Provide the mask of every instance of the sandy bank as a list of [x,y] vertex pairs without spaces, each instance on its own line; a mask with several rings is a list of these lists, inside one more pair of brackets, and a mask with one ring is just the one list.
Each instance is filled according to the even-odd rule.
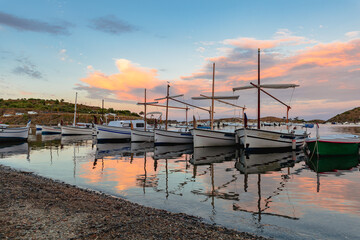
[[0,165],[0,239],[120,239],[264,239],[249,234],[203,223],[200,219],[183,214],[176,214],[165,211],[142,206],[125,200],[77,188],[73,186],[48,179],[26,172],[16,171]]

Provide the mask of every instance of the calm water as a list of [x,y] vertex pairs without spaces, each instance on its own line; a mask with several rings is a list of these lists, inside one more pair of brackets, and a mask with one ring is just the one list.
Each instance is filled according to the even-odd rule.
[[[176,212],[181,212],[201,217],[207,222],[278,239],[359,239],[358,230],[360,223],[360,170],[358,157],[347,157],[308,161],[302,152],[294,152],[271,154],[254,154],[246,156],[240,151],[230,147],[193,149],[192,145],[170,146],[155,147],[151,144],[118,143],[98,144],[90,137],[68,137],[32,135],[28,143],[13,145],[0,145],[0,164],[27,171],[43,176],[114,195],[148,206]],[[351,133],[360,135],[360,128],[336,126],[320,126],[321,135],[337,133]]]

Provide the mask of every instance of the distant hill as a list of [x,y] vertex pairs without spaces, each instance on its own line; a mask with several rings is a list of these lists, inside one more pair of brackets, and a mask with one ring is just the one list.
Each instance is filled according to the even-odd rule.
[[342,123],[346,122],[353,123],[360,122],[360,107],[358,107],[351,110],[346,111],[333,117],[326,121],[331,122],[337,122]]
[[[34,124],[58,124],[61,120],[65,123],[72,123],[74,108],[75,104],[63,101],[63,99],[59,100],[48,99],[50,100],[40,99],[34,99],[32,98],[28,99],[22,98],[24,99],[10,99],[8,100],[0,99],[0,122],[10,124],[25,124],[30,118]],[[93,121],[93,116],[95,116],[99,119],[102,114],[113,113],[122,119],[137,118],[141,117],[136,113],[126,110],[115,110],[112,108],[106,108],[103,110],[99,107],[83,105],[84,104],[77,104],[78,122],[89,122]],[[32,115],[27,112],[32,111],[38,113]],[[5,115],[11,115],[9,116],[3,116]]]

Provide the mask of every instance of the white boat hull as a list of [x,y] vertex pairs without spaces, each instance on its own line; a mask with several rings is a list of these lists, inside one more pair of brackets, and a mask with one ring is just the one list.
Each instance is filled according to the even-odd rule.
[[[280,150],[281,149],[285,150],[286,149],[298,148],[304,144],[305,139],[306,135],[297,135],[272,131],[257,129],[246,129],[242,128],[237,130],[236,131],[237,138],[239,143],[246,149],[252,151]],[[295,141],[293,144],[293,140]]]
[[154,132],[150,131],[140,130],[136,129],[132,129],[131,132],[131,141],[134,142],[153,142],[154,140]]
[[110,141],[123,140],[123,141],[132,139],[131,138],[131,128],[117,127],[101,125],[96,125],[97,135],[97,140],[100,141]]
[[181,132],[162,130],[156,129],[154,132],[154,139],[155,145],[159,145],[176,144],[188,144],[193,143],[193,137],[191,133],[189,132]]
[[29,131],[29,127],[21,127],[19,128],[0,128],[0,141],[26,141],[28,137]]
[[46,126],[42,126],[42,134],[61,134],[61,128],[59,127]]
[[199,129],[193,129],[192,132],[193,137],[194,147],[201,147],[222,146],[231,146],[236,144],[235,137],[235,133],[227,132],[215,131]]
[[92,135],[92,128],[83,127],[71,126],[61,126],[61,134],[64,135]]

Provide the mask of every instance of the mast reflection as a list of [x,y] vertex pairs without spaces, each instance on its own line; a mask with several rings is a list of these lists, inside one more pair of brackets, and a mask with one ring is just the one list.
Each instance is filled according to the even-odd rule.
[[[285,186],[289,179],[290,172],[290,168],[293,167],[296,162],[302,161],[304,156],[299,152],[286,152],[262,154],[247,154],[244,150],[239,150],[237,159],[235,164],[235,168],[242,174],[244,175],[244,191],[247,192],[248,186],[248,176],[253,174],[257,176],[257,211],[252,211],[242,207],[240,203],[233,203],[233,211],[240,211],[250,213],[254,216],[255,220],[257,217],[257,222],[260,223],[263,215],[268,215],[281,217],[296,220],[300,219],[299,218],[282,214],[268,212],[273,198],[278,195],[284,190]],[[288,173],[281,176],[281,180],[278,187],[276,189],[272,194],[265,198],[262,197],[261,184],[262,179],[262,175],[268,173],[268,172],[279,171],[284,168],[288,168]],[[265,202],[264,206],[262,206],[262,202]]]

